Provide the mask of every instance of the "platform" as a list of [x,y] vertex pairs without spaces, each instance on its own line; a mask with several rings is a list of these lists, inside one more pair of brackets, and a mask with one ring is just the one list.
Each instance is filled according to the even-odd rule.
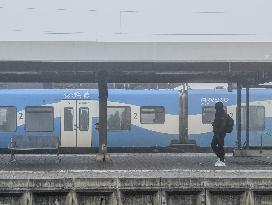
[[111,153],[111,161],[107,163],[100,163],[96,162],[96,154],[86,154],[82,155],[72,154],[60,155],[61,163],[56,163],[57,156],[53,154],[52,155],[40,154],[17,154],[16,157],[17,161],[14,163],[9,163],[10,155],[0,155],[0,171],[48,171],[71,170],[86,170],[90,171],[99,170],[163,170],[185,170],[189,169],[196,170],[256,170],[272,170],[272,152],[270,157],[269,155],[256,157],[233,157],[230,153],[226,155],[226,162],[227,166],[223,168],[217,168],[213,166],[217,159],[214,154],[210,153],[141,153],[143,154],[135,153]]
[[111,162],[96,162],[96,155],[61,155],[61,163],[56,163],[56,155],[17,155],[17,162],[9,164],[9,155],[0,155],[0,204],[67,204],[119,204],[123,205],[128,204],[138,205],[147,204],[161,205],[184,204],[210,205],[241,204],[247,205],[272,204],[272,157],[246,157],[236,158],[229,154],[226,158],[227,167],[217,168],[213,166],[217,158],[212,154],[195,153],[191,154],[167,154],[163,153],[151,154],[111,154]]

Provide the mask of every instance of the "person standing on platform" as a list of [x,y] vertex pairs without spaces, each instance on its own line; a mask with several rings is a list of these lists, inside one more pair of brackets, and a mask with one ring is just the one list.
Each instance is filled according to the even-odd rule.
[[228,116],[224,109],[224,106],[222,102],[217,102],[215,105],[216,112],[215,114],[215,118],[212,124],[213,128],[214,135],[211,143],[211,147],[213,151],[217,156],[218,157],[218,161],[215,164],[216,167],[226,166],[225,161],[225,160],[224,139],[226,135],[227,118]]

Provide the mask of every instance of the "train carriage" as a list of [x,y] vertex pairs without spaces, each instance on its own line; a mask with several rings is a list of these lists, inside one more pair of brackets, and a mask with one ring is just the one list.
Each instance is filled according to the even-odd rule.
[[[21,136],[58,136],[61,140],[61,147],[68,147],[72,148],[79,147],[98,147],[98,133],[94,125],[99,121],[98,104],[98,91],[95,89],[1,89],[0,94],[0,148],[7,148],[12,136],[20,135]],[[108,147],[165,147],[170,146],[171,142],[179,139],[179,130],[181,102],[180,92],[177,90],[124,90],[115,89],[109,90],[108,105]],[[211,123],[214,117],[214,104],[220,100],[224,103],[226,111],[236,120],[236,91],[228,92],[224,89],[197,89],[188,91],[188,132],[190,140],[195,140],[197,146],[204,147],[209,147],[212,136],[212,130]],[[272,92],[268,89],[252,89],[250,96],[250,146],[258,146],[261,142],[261,136],[265,146],[272,146],[272,141],[269,132],[271,125],[271,96]],[[236,147],[236,130],[234,129],[232,133],[227,135],[225,143],[227,147]],[[245,130],[245,92],[242,92],[242,131]],[[245,142],[245,134],[242,132],[242,142]]]

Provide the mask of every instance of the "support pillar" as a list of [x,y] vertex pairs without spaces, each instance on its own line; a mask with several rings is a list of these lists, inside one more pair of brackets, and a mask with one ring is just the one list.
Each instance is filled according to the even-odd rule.
[[211,195],[209,191],[210,190],[205,190],[206,194],[205,203],[203,204],[207,205],[211,205],[212,204],[211,201],[212,203],[211,199]]
[[202,191],[198,193],[196,204],[197,205],[206,205],[206,191],[204,188]]
[[160,204],[163,205],[167,205],[167,196],[166,191],[161,189],[160,192],[160,196],[161,200]]
[[240,149],[241,149],[241,84],[239,83],[237,83],[237,109],[236,114],[237,112],[236,116],[237,130],[237,148]]
[[99,71],[97,75],[98,84],[99,98],[99,124],[98,128],[99,132],[99,152],[97,155],[97,161],[105,161],[109,160],[109,156],[107,152],[107,100],[108,96],[107,77],[107,72],[105,71]]
[[120,189],[120,178],[117,178],[116,181],[116,201],[117,203],[115,204],[119,205],[123,205],[122,198],[122,193]]
[[77,198],[77,193],[76,195],[75,191],[70,191],[67,196],[66,199],[66,203],[64,204],[71,205],[79,205]]
[[249,87],[247,84],[246,91],[246,149],[249,149]]
[[196,147],[196,141],[194,140],[189,140],[188,133],[188,87],[186,83],[183,83],[183,88],[179,99],[180,103],[179,105],[180,109],[179,116],[179,139],[172,140],[171,142],[171,146],[180,149],[192,149]]
[[180,137],[180,143],[183,143],[188,141],[188,90],[184,82],[183,87],[183,89],[182,90],[180,103],[181,103],[180,123],[180,134],[179,139]]
[[254,195],[253,191],[250,190],[246,191],[243,195],[242,193],[241,205],[253,205],[255,204]]
[[33,203],[33,196],[31,192],[28,191],[26,192],[22,195],[22,199],[20,200],[22,200],[21,204],[24,205],[32,205]]

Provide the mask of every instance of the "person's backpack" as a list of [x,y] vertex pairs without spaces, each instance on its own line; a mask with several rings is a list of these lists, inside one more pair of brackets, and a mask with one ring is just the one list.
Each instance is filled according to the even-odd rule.
[[226,120],[226,125],[225,129],[226,133],[231,133],[233,129],[234,125],[234,121],[227,113]]

